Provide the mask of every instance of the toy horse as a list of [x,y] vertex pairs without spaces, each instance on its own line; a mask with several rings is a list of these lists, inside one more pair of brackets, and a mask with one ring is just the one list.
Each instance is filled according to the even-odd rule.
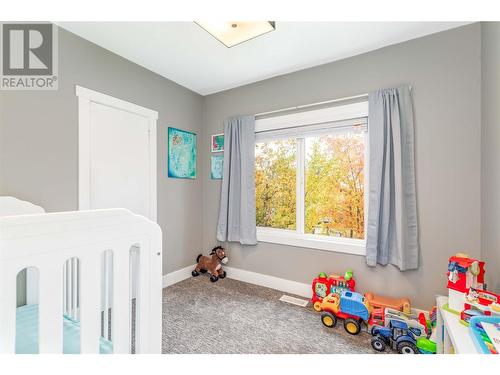
[[218,247],[213,248],[209,256],[204,256],[201,254],[196,258],[197,264],[196,268],[192,272],[192,276],[194,277],[198,276],[200,272],[204,273],[208,271],[211,275],[210,280],[212,282],[216,282],[220,278],[226,278],[226,272],[222,268],[222,264],[226,264],[228,262],[228,258],[225,254],[225,250],[220,246],[216,246]]

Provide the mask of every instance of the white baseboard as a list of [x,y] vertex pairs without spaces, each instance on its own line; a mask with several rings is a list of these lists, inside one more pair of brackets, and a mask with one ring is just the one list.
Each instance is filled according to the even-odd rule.
[[254,272],[231,267],[224,267],[227,272],[227,277],[256,285],[262,286],[307,298],[310,298],[312,294],[311,285],[294,281]]
[[[280,278],[232,267],[223,267],[227,272],[227,277],[237,280],[273,289],[307,298],[311,298],[311,288],[310,284],[307,284]],[[164,288],[189,278],[193,269],[197,266],[194,264],[182,269],[163,275],[162,284]]]
[[192,270],[196,267],[196,263],[192,265],[188,266],[179,270],[163,275],[162,280],[162,287],[165,288],[169,286],[189,278],[191,275]]
[[[310,298],[312,294],[311,284],[307,284],[263,274],[254,272],[232,267],[223,267],[227,272],[227,277],[233,279],[260,286],[267,287],[273,289],[307,298]],[[167,287],[191,277],[192,270],[196,267],[196,263],[182,269],[163,275],[163,288]],[[418,315],[421,311],[428,317],[428,311],[412,307],[412,313]]]

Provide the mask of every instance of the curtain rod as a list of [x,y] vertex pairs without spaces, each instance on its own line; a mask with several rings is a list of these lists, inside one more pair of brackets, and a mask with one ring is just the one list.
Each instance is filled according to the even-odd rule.
[[255,117],[268,115],[283,112],[294,110],[297,110],[310,107],[322,105],[326,104],[355,99],[366,97],[368,97],[368,93],[364,94],[363,94],[347,97],[335,99],[319,102],[309,104],[290,107],[271,111],[259,113],[255,114]]

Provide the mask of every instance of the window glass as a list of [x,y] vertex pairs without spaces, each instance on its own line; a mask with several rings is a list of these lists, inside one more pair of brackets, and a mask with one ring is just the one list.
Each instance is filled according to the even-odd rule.
[[296,187],[297,153],[297,141],[294,139],[276,140],[258,143],[256,145],[255,180],[256,178],[256,216],[257,226],[281,229],[296,230]]
[[364,156],[365,147],[364,132],[354,129],[344,132],[305,138],[305,211],[304,233],[319,235],[363,239],[364,235]]

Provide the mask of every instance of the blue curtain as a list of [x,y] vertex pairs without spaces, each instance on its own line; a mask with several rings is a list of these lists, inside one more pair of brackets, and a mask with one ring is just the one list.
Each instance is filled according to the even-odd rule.
[[401,271],[413,269],[417,269],[419,265],[419,249],[414,160],[414,130],[411,91],[409,85],[397,88],[380,90],[369,94],[369,150],[370,154],[369,175],[369,199],[366,244],[366,261],[369,266],[392,264],[398,267]]

